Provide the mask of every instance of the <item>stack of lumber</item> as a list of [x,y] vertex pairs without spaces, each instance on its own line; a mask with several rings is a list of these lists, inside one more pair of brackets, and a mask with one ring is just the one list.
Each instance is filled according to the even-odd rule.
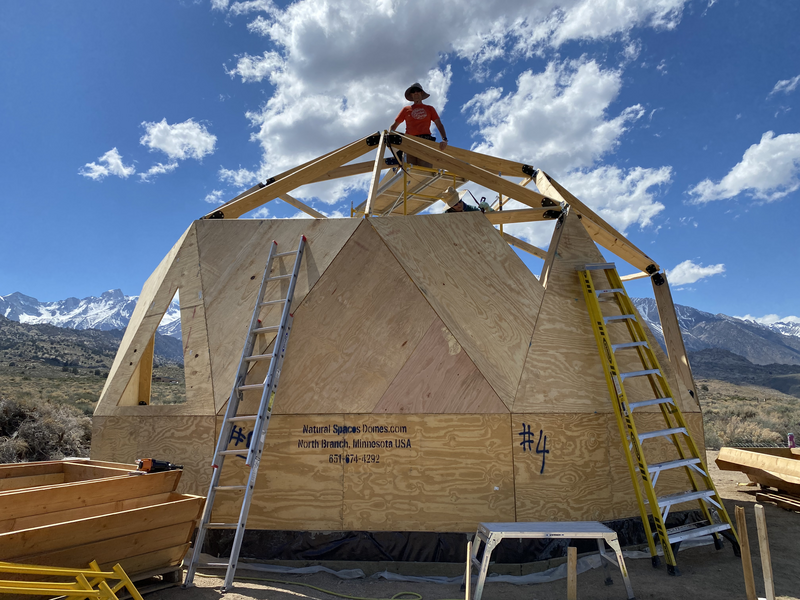
[[746,474],[750,480],[764,488],[773,488],[783,493],[757,493],[758,502],[771,502],[789,510],[800,511],[800,448],[760,448],[756,449],[722,448],[716,462],[721,470],[739,471]]
[[40,463],[0,465],[0,561],[61,567],[84,568],[94,559],[106,570],[119,562],[133,580],[176,569],[188,550],[191,537],[204,505],[204,497],[174,493],[182,472],[134,473],[135,466],[94,461],[69,460]]

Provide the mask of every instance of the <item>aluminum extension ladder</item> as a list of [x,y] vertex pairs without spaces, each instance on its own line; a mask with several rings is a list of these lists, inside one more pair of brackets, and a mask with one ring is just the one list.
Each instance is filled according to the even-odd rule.
[[[211,481],[191,560],[183,587],[191,586],[198,566],[227,568],[225,579],[220,591],[225,592],[232,588],[248,515],[272,410],[272,406],[279,379],[293,318],[291,305],[307,238],[302,235],[296,252],[277,253],[277,242],[273,240],[237,373],[232,389],[213,460]],[[246,460],[250,471],[246,485],[219,485],[222,470],[226,456],[243,453],[240,449],[227,450],[232,437],[234,423],[253,422],[254,426]],[[229,562],[198,564],[206,534],[208,529],[236,529]],[[244,494],[238,523],[210,523],[216,492],[236,492],[244,490]],[[259,388],[262,392],[258,413],[254,415],[241,415],[238,411],[243,391]],[[266,378],[262,383],[244,384],[250,364],[269,360],[269,366]],[[270,281],[289,279],[288,291],[283,299],[269,301],[263,299]],[[264,326],[259,318],[263,307],[283,304],[279,326]],[[296,256],[291,274],[271,276],[274,259],[284,256]],[[259,335],[276,332],[274,347],[271,354],[257,354],[256,343]]]
[[[641,323],[613,263],[586,265],[578,271],[602,363],[635,493],[646,535],[654,568],[660,563],[647,512],[649,505],[670,575],[678,575],[675,553],[680,541],[712,534],[717,549],[722,548],[722,532],[731,539],[735,554],[739,555],[738,537],[696,445],[655,355],[649,346]],[[667,530],[665,522],[672,505],[697,500],[706,522]],[[660,473],[673,469],[683,469],[691,489],[680,493],[658,496],[655,487]],[[678,459],[657,463],[647,463],[644,441],[660,437],[670,440],[677,451]],[[666,425],[664,429],[639,433],[635,421],[635,411],[640,408],[658,405]],[[624,383],[628,378],[646,377],[654,394],[653,398],[632,401],[626,392]],[[616,353],[636,351],[642,365],[642,370],[621,373],[616,358]],[[608,326],[612,321],[627,325],[628,338],[621,342],[611,342]],[[604,316],[601,309],[600,296],[611,297],[620,311],[620,315]],[[610,288],[596,289],[591,272],[603,271]]]

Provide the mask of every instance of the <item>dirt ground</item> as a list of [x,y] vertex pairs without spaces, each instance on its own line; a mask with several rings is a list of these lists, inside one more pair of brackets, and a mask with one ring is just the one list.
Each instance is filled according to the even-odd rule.
[[[633,591],[638,599],[746,599],[741,561],[735,556],[728,541],[720,552],[710,545],[683,550],[677,555],[681,576],[669,577],[664,567],[653,569],[650,559],[626,559]],[[240,569],[237,574],[244,577],[267,578],[314,586],[351,598],[390,599],[403,592],[413,592],[419,595],[396,596],[399,598],[450,599],[465,598],[458,584],[394,582],[378,579],[343,580],[326,573],[307,575],[273,575]],[[800,549],[800,513],[786,511],[771,504],[765,504],[776,598],[783,599],[800,599],[800,570],[797,566],[797,556]],[[737,485],[748,480],[743,473],[719,471],[714,462],[718,452],[709,451],[708,459],[712,474],[730,515],[734,519],[734,506],[741,506],[745,508],[758,598],[764,598],[765,594],[754,511],[755,496],[744,491],[752,488]],[[226,600],[278,600],[331,599],[335,597],[324,592],[299,585],[242,580],[236,582],[233,591],[224,595]],[[566,579],[529,586],[488,581],[482,597],[487,600],[552,600],[566,598]],[[578,575],[577,583],[578,597],[585,599],[626,599],[626,593],[621,576],[612,572],[613,586],[604,585],[604,569],[597,568]],[[219,590],[221,579],[197,576],[194,587],[187,589],[173,588],[146,595],[146,600],[219,600],[223,595]],[[431,565],[420,565],[419,575],[432,575]],[[348,568],[366,567],[365,563],[347,563]],[[451,572],[438,573],[452,576]]]

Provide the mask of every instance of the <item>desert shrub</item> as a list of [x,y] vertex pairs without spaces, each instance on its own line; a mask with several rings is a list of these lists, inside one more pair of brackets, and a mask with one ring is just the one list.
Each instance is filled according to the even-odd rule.
[[43,402],[38,403],[27,400],[16,400],[0,398],[0,463],[51,460],[61,459],[67,456],[88,456],[91,438],[91,420],[73,407]]

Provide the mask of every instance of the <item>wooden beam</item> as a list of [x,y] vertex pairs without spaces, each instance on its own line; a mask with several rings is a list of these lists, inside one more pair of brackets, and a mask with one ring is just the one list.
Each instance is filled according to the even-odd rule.
[[577,600],[577,548],[571,545],[568,549],[567,576],[567,600]]
[[662,274],[663,280],[662,285],[656,285],[656,280],[652,281],[655,298],[662,327],[662,331],[669,360],[677,374],[679,381],[695,400],[699,410],[699,402],[691,368],[679,325],[666,274]]
[[377,190],[381,173],[381,165],[386,146],[386,138],[387,132],[383,131],[380,135],[380,139],[376,156],[374,161],[373,174],[366,201],[364,212],[365,216],[369,216],[370,215]]
[[754,508],[755,512],[761,562],[765,588],[766,600],[776,600],[775,597],[773,575],[770,551],[766,524],[766,520],[764,508],[761,504],[756,504]]
[[535,256],[541,259],[546,259],[547,255],[547,252],[520,239],[508,234],[509,233],[502,232],[501,234],[504,240],[511,245]]
[[740,506],[735,506],[735,514],[740,542],[741,557],[746,591],[747,600],[757,600],[754,581],[751,555],[744,508]]
[[[484,213],[485,217],[494,225],[502,224],[543,221],[548,220],[555,220],[550,215],[554,212],[560,213],[560,209],[544,208],[529,208],[525,209],[488,212]],[[551,213],[546,216],[545,213]]]
[[287,193],[277,196],[283,201],[313,217],[323,219],[327,217],[300,201],[296,199]]
[[655,266],[656,270],[661,270],[655,261],[630,242],[603,219],[544,172],[540,170],[536,178],[537,187],[544,193],[567,202],[575,212],[581,215],[584,226],[595,241],[629,263],[645,272],[650,265]]
[[403,135],[402,138],[403,150],[411,154],[472,181],[518,201],[533,208],[540,208],[546,197],[496,175],[493,173],[453,157],[447,153],[431,147],[418,138]]
[[566,220],[570,218],[577,218],[570,214],[569,207],[561,219],[557,222],[549,245],[548,250],[539,280],[542,285],[547,289],[549,275],[553,267],[555,260],[558,255],[558,250],[563,231]]
[[649,274],[643,271],[639,271],[639,272],[627,275],[621,276],[620,279],[624,282],[643,278],[651,276]]
[[366,143],[366,138],[363,138],[303,166],[265,186],[255,190],[248,194],[240,197],[210,212],[207,217],[221,210],[225,219],[236,218],[296,188],[311,182],[318,177],[372,150]]
[[[313,182],[320,182],[362,174],[368,173],[373,171],[375,165],[374,161],[370,160],[339,167],[331,170],[327,173],[314,179]],[[380,164],[380,169],[385,170],[394,167],[398,165],[387,165],[385,157]]]

